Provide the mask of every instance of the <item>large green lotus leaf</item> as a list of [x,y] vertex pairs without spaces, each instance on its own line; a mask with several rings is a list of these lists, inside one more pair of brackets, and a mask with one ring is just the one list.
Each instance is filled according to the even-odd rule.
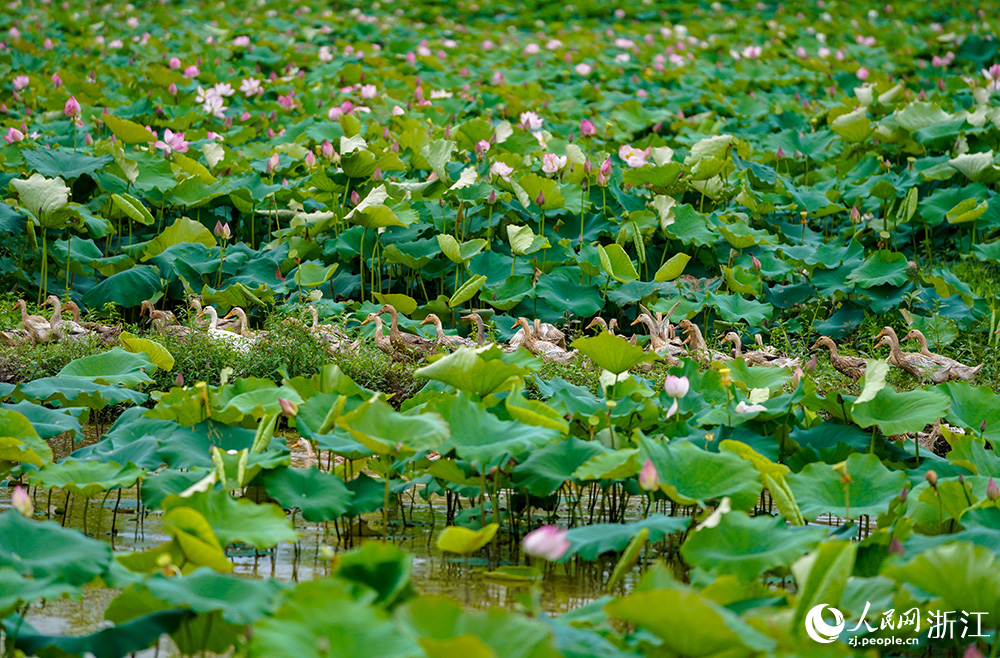
[[736,576],[740,581],[748,582],[773,569],[790,566],[797,559],[814,548],[826,537],[827,531],[818,527],[790,528],[782,518],[765,516],[751,517],[744,512],[734,511],[723,515],[717,526],[700,529],[691,534],[680,550],[687,563],[704,570],[714,576],[729,574]]
[[476,239],[460,242],[449,234],[443,233],[436,236],[441,251],[448,259],[457,264],[462,265],[481,252],[486,245],[486,239]]
[[141,497],[143,504],[152,509],[162,509],[163,502],[168,496],[182,493],[195,484],[203,480],[209,473],[209,469],[196,469],[181,471],[165,469],[143,479],[141,485]]
[[721,317],[731,322],[737,319],[742,319],[752,326],[759,326],[765,319],[770,318],[773,313],[774,309],[770,303],[748,300],[737,294],[721,294],[713,292],[709,292],[706,299],[707,303],[716,309]]
[[109,114],[105,114],[101,118],[106,127],[124,144],[136,144],[147,143],[156,141],[156,136],[144,126],[129,120]]
[[57,376],[39,379],[20,384],[11,395],[15,400],[30,400],[42,403],[57,403],[63,407],[77,407],[84,406],[96,410],[100,410],[111,404],[126,403],[141,404],[148,399],[148,395],[125,388],[94,383],[83,379],[71,379]]
[[[558,313],[568,312],[581,317],[588,317],[601,311],[604,305],[600,289],[597,285],[579,284],[579,270],[575,269],[575,280],[566,274],[566,267],[558,273],[544,274],[537,281],[536,294],[538,298],[544,300],[547,305]],[[505,307],[487,299],[481,294],[480,298],[503,311],[514,307],[516,303]],[[530,284],[530,279],[524,277],[526,283]],[[525,290],[531,290],[529,286]]]
[[719,222],[717,226],[719,231],[730,245],[736,249],[745,249],[755,245],[768,245],[776,243],[774,237],[765,230],[761,229],[753,229],[744,221],[740,220],[732,223]]
[[441,454],[448,454],[452,449],[462,459],[481,466],[494,463],[505,455],[516,457],[560,439],[561,432],[554,430],[510,420],[500,420],[464,392],[452,397],[441,397],[428,406],[438,413],[447,421],[450,431],[448,439],[437,448]]
[[486,275],[475,275],[468,280],[459,287],[448,301],[449,308],[453,308],[462,304],[473,298],[487,280]]
[[[988,387],[977,387],[968,382],[948,382],[935,388],[945,394],[951,400],[944,418],[951,424],[972,431],[993,443],[1000,441],[1000,405],[996,405],[997,395]],[[987,425],[981,432],[980,427],[984,421]]]
[[536,496],[548,496],[555,492],[568,480],[572,479],[576,470],[593,458],[608,451],[602,444],[592,441],[585,441],[571,437],[565,440],[554,442],[532,451],[529,457],[514,468],[514,484],[518,489],[527,491]]
[[219,611],[224,620],[234,624],[252,624],[277,609],[279,596],[288,586],[274,578],[260,580],[218,573],[208,568],[201,568],[183,577],[167,577],[157,574],[145,581],[144,585],[157,598],[178,608],[187,608],[199,614]]
[[551,247],[547,238],[541,235],[535,235],[528,225],[515,226],[514,224],[507,224],[507,233],[512,253],[517,256],[521,256],[528,255],[542,249],[547,249]]
[[598,251],[602,267],[607,274],[616,280],[622,283],[629,283],[638,279],[639,277],[631,260],[620,245],[615,243],[605,246],[598,245]]
[[654,280],[658,282],[667,282],[672,281],[681,275],[691,258],[688,254],[682,253],[677,253],[664,262],[654,275]]
[[901,127],[910,132],[948,121],[952,116],[936,104],[919,101],[906,105],[903,109],[898,109],[893,113]]
[[641,441],[641,447],[658,472],[661,489],[674,500],[682,504],[701,504],[728,496],[734,509],[748,510],[755,506],[762,489],[759,474],[752,464],[733,453],[713,453],[706,451],[687,441],[668,445],[649,441]]
[[923,430],[926,425],[931,424],[944,416],[948,409],[949,403],[948,396],[935,390],[916,390],[900,393],[887,386],[879,391],[873,399],[860,403],[855,403],[851,408],[852,419],[863,429],[876,424],[885,436]]
[[630,168],[623,173],[622,180],[626,183],[638,187],[647,184],[656,188],[671,188],[677,183],[684,170],[682,164],[672,162],[661,165],[650,164],[639,168]]
[[88,499],[101,492],[133,486],[144,472],[133,464],[120,465],[114,462],[104,462],[68,460],[55,464],[48,464],[40,470],[29,473],[29,482],[36,486],[41,485],[44,489],[61,488]]
[[493,347],[482,349],[463,347],[449,355],[415,371],[415,376],[438,381],[460,390],[480,397],[484,397],[512,384],[530,372],[528,368],[503,361],[501,351]]
[[[53,456],[51,448],[39,435],[28,418],[17,411],[10,408],[2,408],[0,412],[0,461],[7,462],[18,462],[41,466],[52,462]],[[4,405],[8,407],[15,405]]]
[[338,418],[337,425],[348,432],[358,441],[377,454],[384,455],[405,452],[416,452],[424,450],[435,450],[449,438],[449,425],[439,414],[433,413],[410,415],[397,412],[376,395],[350,412]]
[[286,386],[259,388],[237,394],[228,400],[223,409],[235,409],[245,416],[251,416],[257,419],[266,414],[276,414],[281,413],[280,399],[285,399],[297,405],[304,402],[293,388]]
[[815,463],[807,465],[801,472],[787,475],[786,479],[798,503],[804,518],[814,520],[826,513],[834,514],[843,518],[858,518],[861,514],[874,515],[886,511],[889,501],[898,496],[903,487],[910,487],[910,481],[902,471],[889,471],[874,454],[853,454],[846,461],[846,471],[852,481],[846,485],[841,482],[842,475],[828,464]]
[[113,159],[108,155],[92,156],[66,149],[39,149],[22,151],[26,164],[41,175],[53,177],[62,177],[68,180],[74,179],[84,174],[90,174],[101,169]]
[[[57,599],[65,595],[71,595],[79,592],[79,587],[61,581],[57,579],[37,579],[23,575],[13,568],[8,566],[2,566],[0,570],[0,614],[7,616],[26,603],[30,603],[43,598],[48,599]],[[22,626],[21,633],[25,632]]]
[[[543,194],[542,210],[551,210],[565,207],[565,201],[561,188],[554,180],[533,174],[529,174],[518,179],[517,183],[531,204],[537,204],[538,195]],[[524,199],[520,199],[523,205]],[[523,206],[528,209],[528,205]]]
[[491,523],[478,530],[473,530],[458,526],[448,526],[439,534],[435,545],[440,550],[461,555],[468,555],[479,550],[492,540],[499,528],[499,524]]
[[1000,478],[1000,457],[996,453],[996,449],[986,449],[984,438],[965,434],[951,439],[952,449],[946,456],[949,462],[966,469],[977,475]]
[[222,572],[232,571],[232,565],[225,556],[224,550],[207,519],[197,510],[183,505],[169,510],[163,515],[162,530],[171,540],[147,551],[121,554],[116,558],[127,570],[139,573],[152,573],[162,568],[160,562],[165,556],[173,564],[181,568],[183,573],[189,573],[203,566]]
[[591,480],[623,479],[636,475],[640,470],[638,449],[631,448],[606,452],[596,455],[580,466],[573,474],[573,478],[584,481]]
[[264,306],[272,301],[276,292],[263,283],[252,289],[239,281],[220,290],[214,289],[206,285],[202,288],[201,296],[204,304],[215,304],[225,311],[237,306],[245,309],[254,306]]
[[368,604],[368,599],[356,600],[352,594],[347,582],[339,579],[319,579],[298,584],[275,614],[256,623],[253,627],[247,654],[260,658],[283,658],[290,656],[305,658],[358,658],[362,656],[378,656],[382,658],[410,658],[420,654],[419,648],[388,619],[385,612]]
[[1000,177],[1000,169],[994,163],[994,155],[992,151],[969,153],[961,154],[948,161],[948,165],[959,171],[973,182],[993,183]]
[[0,536],[3,540],[0,544],[0,568],[11,567],[20,574],[41,581],[61,582],[76,587],[85,585],[109,570],[112,557],[110,546],[104,542],[89,539],[78,531],[62,527],[57,523],[51,521],[35,522],[14,511],[0,512]]
[[823,603],[833,606],[838,606],[845,587],[853,573],[858,544],[849,540],[824,541],[817,549],[793,564],[792,569],[798,588],[798,600],[793,621],[790,627],[795,632],[802,633],[805,617],[812,608]]
[[866,140],[872,132],[871,123],[867,116],[867,112],[865,107],[859,107],[853,111],[836,116],[830,123],[830,128],[839,135],[846,141],[852,143],[860,143]]
[[166,371],[170,371],[175,363],[174,357],[164,346],[157,342],[152,340],[138,337],[124,330],[120,335],[119,339],[124,349],[131,353],[142,353],[156,366]]
[[[657,589],[649,591],[636,592],[607,604],[604,610],[611,616],[636,625],[640,629],[650,632],[662,640],[661,647],[674,655],[696,658],[724,655],[737,656],[773,650],[777,643],[742,621],[736,613],[686,589]],[[671,614],[664,614],[667,609]]]
[[172,510],[187,507],[200,512],[209,523],[216,537],[224,544],[241,541],[258,549],[268,549],[283,541],[294,543],[298,539],[298,535],[282,509],[274,504],[257,504],[246,498],[235,499],[226,492],[216,490],[194,494],[186,499],[176,495],[168,496],[163,503],[163,509],[168,512]]
[[966,542],[956,542],[943,545],[923,553],[901,565],[888,567],[883,570],[883,574],[900,582],[911,584],[942,602],[941,610],[966,610],[987,613],[987,619],[995,619],[1000,613],[1000,561],[993,550]]
[[882,285],[902,286],[908,280],[907,273],[907,259],[903,253],[885,250],[881,250],[874,253],[865,260],[863,264],[851,271],[847,278],[848,282],[855,283],[866,289]]
[[216,247],[216,241],[211,231],[199,222],[183,216],[177,218],[174,222],[146,244],[141,260],[147,261],[175,245],[186,243],[197,243],[209,248]]
[[654,360],[658,358],[656,354],[648,353],[622,338],[603,331],[598,336],[577,338],[570,346],[588,357],[597,365],[603,369],[617,375],[625,372],[642,363]]
[[456,143],[445,139],[438,139],[426,145],[420,149],[420,154],[427,162],[432,170],[441,180],[446,181],[450,180],[446,166],[450,162],[452,154],[456,148]]
[[[461,638],[474,638],[480,641],[473,646],[485,645],[489,650],[485,655],[509,658],[556,658],[562,654],[553,647],[552,632],[549,626],[538,619],[532,619],[509,610],[494,608],[484,611],[464,610],[461,605],[449,597],[441,596],[423,596],[407,603],[400,608],[397,618],[421,638],[422,647],[431,647],[427,655],[443,658],[462,654],[446,653],[434,653],[435,649],[445,650],[448,640],[455,641]],[[469,644],[456,644],[464,648]]]
[[572,556],[576,555],[585,560],[591,561],[608,552],[623,550],[636,535],[645,528],[649,531],[648,541],[653,542],[659,541],[667,536],[687,528],[691,523],[690,518],[652,514],[646,518],[632,523],[600,523],[580,526],[569,530],[567,536],[571,546],[561,561],[566,561]]
[[569,425],[565,418],[559,412],[538,400],[525,398],[521,393],[519,388],[515,388],[505,399],[505,406],[512,419],[528,425],[544,427],[558,431],[564,435],[569,433]]
[[327,266],[311,262],[300,263],[294,274],[295,284],[301,287],[317,287],[326,283],[333,275],[339,266],[337,263]]
[[156,371],[156,366],[144,352],[130,353],[118,347],[109,351],[75,359],[62,368],[57,375],[62,378],[71,378],[100,384],[130,387],[152,382],[152,378],[147,373]]
[[410,579],[412,564],[412,556],[395,545],[379,542],[369,542],[356,549],[338,555],[335,574],[339,578],[363,584],[378,593],[377,604],[389,607],[413,596],[414,592]]
[[85,635],[52,636],[38,631],[27,622],[20,626],[17,634],[16,647],[27,655],[36,656],[94,656],[98,658],[110,658],[141,653],[160,640],[162,635],[176,632],[191,614],[188,610],[173,609],[159,611],[137,617],[129,621]]
[[28,211],[38,225],[49,228],[56,228],[61,226],[68,208],[70,190],[60,177],[49,179],[37,173],[26,179],[17,179],[10,181],[10,186],[16,189],[21,206]]
[[102,281],[83,295],[83,302],[89,307],[99,309],[103,308],[106,303],[113,303],[128,308],[139,306],[141,302],[152,298],[163,289],[163,284],[160,278],[158,268],[148,265],[137,265],[125,271],[116,274]]
[[320,522],[333,520],[347,513],[354,495],[345,485],[341,479],[332,474],[313,469],[300,469],[287,468],[266,472],[263,477],[264,487],[270,497],[287,509],[301,509],[303,518],[311,522]]
[[727,362],[727,366],[730,370],[731,378],[742,388],[747,391],[754,389],[768,389],[772,391],[779,391],[785,383],[791,380],[792,374],[788,368],[762,367],[751,367],[746,365],[745,359],[741,358]]
[[124,194],[112,194],[112,205],[129,219],[139,224],[148,225],[154,224],[155,220],[149,211],[141,201],[130,195]]
[[[76,441],[83,437],[83,433],[79,417],[82,409],[69,410],[65,409],[52,409],[28,402],[24,401],[15,404],[6,403],[0,405],[0,410],[14,411],[25,417],[38,435],[43,440],[48,440],[68,431]],[[0,436],[14,436],[11,432],[16,423],[9,421],[0,421],[0,427],[5,428],[0,432]],[[23,432],[26,426],[22,423],[15,425]]]

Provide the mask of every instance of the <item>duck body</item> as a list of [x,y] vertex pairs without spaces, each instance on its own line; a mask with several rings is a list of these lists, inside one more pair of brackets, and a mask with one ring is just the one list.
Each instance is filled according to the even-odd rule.
[[26,301],[20,298],[16,303],[12,310],[20,310],[22,321],[22,327],[29,337],[34,343],[44,342],[46,343],[51,341],[53,337],[50,321],[41,316],[28,314]]
[[839,355],[836,344],[832,339],[826,336],[821,336],[810,349],[814,350],[820,347],[827,347],[829,351],[831,363],[836,370],[850,377],[856,381],[860,379],[865,375],[867,363],[866,359],[860,357]]
[[914,329],[909,332],[905,338],[907,340],[917,340],[921,348],[920,354],[932,359],[943,368],[945,369],[949,376],[949,381],[972,380],[982,368],[983,364],[976,366],[968,366],[956,360],[929,351],[926,338],[921,331]]
[[951,377],[947,368],[933,358],[917,352],[903,352],[900,347],[898,338],[894,330],[890,327],[886,326],[876,337],[879,341],[876,346],[888,345],[890,349],[889,363],[903,370],[920,381],[927,381],[937,384],[949,381]]
[[419,358],[436,348],[436,342],[416,335],[401,332],[398,327],[398,312],[391,304],[386,304],[379,310],[378,315],[385,313],[390,315],[391,321],[389,338],[394,349],[398,352],[409,355],[414,358]]
[[569,352],[561,348],[554,343],[538,339],[535,334],[532,328],[525,317],[518,317],[514,326],[520,326],[523,331],[524,341],[524,346],[531,352],[548,360],[566,364],[576,358],[577,351]]
[[206,306],[199,315],[207,315],[209,319],[208,333],[215,340],[222,342],[233,350],[242,353],[248,353],[252,345],[253,341],[243,336],[233,332],[223,330],[218,327],[219,321],[216,309],[211,306]]
[[685,319],[679,322],[677,326],[683,331],[686,336],[685,340],[693,357],[704,365],[706,365],[714,361],[726,361],[731,360],[731,356],[709,348],[702,335],[700,328],[689,320]]

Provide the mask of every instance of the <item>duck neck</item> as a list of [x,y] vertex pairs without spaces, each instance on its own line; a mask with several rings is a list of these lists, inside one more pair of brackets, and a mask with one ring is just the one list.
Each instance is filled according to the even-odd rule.
[[731,340],[733,344],[734,354],[734,358],[740,358],[742,355],[742,344],[741,340],[738,335],[734,334]]
[[477,314],[473,319],[477,327],[477,334],[476,341],[477,345],[482,345],[485,341],[485,335],[484,324],[481,318]]
[[536,343],[534,335],[528,322],[526,320],[519,322],[524,332],[524,343],[526,347],[530,350],[536,346]]
[[832,341],[826,344],[826,345],[831,355],[831,357],[835,358],[839,356],[838,351],[836,344]]
[[916,332],[915,336],[920,346],[920,350],[922,354],[929,355],[930,353],[929,351],[926,337],[920,332]]

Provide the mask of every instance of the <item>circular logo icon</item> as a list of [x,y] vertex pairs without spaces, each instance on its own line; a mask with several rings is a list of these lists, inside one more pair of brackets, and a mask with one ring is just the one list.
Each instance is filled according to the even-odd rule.
[[827,604],[821,604],[812,608],[808,613],[805,620],[805,625],[806,631],[810,638],[817,642],[824,643],[830,643],[835,641],[843,630],[845,625],[842,613],[837,609],[830,607],[829,610],[832,614],[836,623],[830,626],[823,618],[823,610],[828,607]]

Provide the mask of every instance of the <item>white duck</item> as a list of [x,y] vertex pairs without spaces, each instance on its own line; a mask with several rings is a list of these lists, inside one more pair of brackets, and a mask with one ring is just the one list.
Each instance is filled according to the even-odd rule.
[[242,353],[248,353],[253,343],[253,340],[232,332],[223,330],[218,328],[219,320],[216,309],[211,306],[205,306],[198,317],[205,315],[209,317],[209,323],[208,332],[213,339],[223,342],[235,351]]
[[25,300],[19,298],[12,310],[20,309],[22,321],[22,326],[34,343],[43,342],[50,342],[53,336],[49,320],[41,316],[28,314]]

